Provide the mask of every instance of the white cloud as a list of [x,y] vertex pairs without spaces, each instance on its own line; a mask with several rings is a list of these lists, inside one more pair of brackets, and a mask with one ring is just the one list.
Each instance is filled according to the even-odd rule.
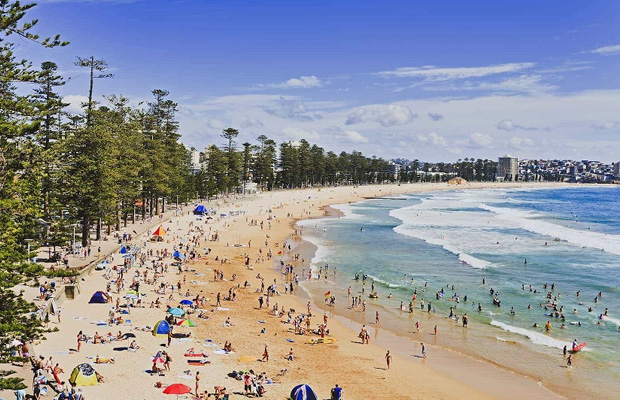
[[592,53],[602,55],[611,55],[620,53],[620,45],[609,45],[611,46],[606,46],[597,48],[590,51],[590,53]]
[[338,139],[343,142],[360,143],[369,143],[369,139],[357,131],[353,130],[345,130],[338,126],[333,125],[324,129],[326,136]]
[[81,95],[68,95],[63,97],[63,102],[70,104],[64,110],[72,114],[79,114],[84,112],[81,104],[88,103],[88,97]]
[[516,130],[517,128],[513,121],[509,119],[506,119],[501,121],[497,124],[497,128],[501,130],[510,131]]
[[309,76],[302,76],[298,78],[292,78],[284,82],[279,83],[275,84],[259,85],[260,88],[278,88],[289,89],[312,88],[321,87],[322,83],[320,79],[313,75]]
[[348,125],[356,124],[361,122],[372,121],[380,123],[382,126],[387,127],[406,124],[414,120],[417,116],[407,107],[396,105],[391,105],[387,106],[371,106],[361,107],[355,110],[348,115],[345,124]]
[[321,119],[323,118],[321,114],[309,112],[304,102],[300,100],[288,100],[281,96],[276,105],[265,107],[263,110],[268,114],[285,119],[291,119],[301,121],[311,121]]
[[443,147],[447,147],[448,143],[444,137],[440,135],[435,132],[432,132],[428,134],[418,134],[417,137],[420,142],[426,144],[431,144],[437,146]]
[[618,121],[604,121],[606,122],[592,124],[590,127],[596,130],[620,130],[620,122]]
[[319,134],[313,130],[309,131],[297,128],[291,127],[286,127],[281,131],[286,137],[297,140],[303,139],[310,140],[315,140],[319,139]]
[[524,150],[524,149],[533,147],[535,145],[534,141],[528,138],[522,137],[513,137],[508,141],[507,145],[511,148],[517,150]]
[[361,143],[368,143],[369,139],[365,137],[358,132],[354,130],[344,130],[343,132],[347,139],[352,142]]
[[537,128],[533,127],[526,127],[519,125],[515,124],[512,120],[508,119],[506,119],[501,121],[496,125],[497,129],[502,130],[508,131],[521,130],[537,130]]
[[479,132],[476,132],[469,136],[467,143],[467,146],[473,148],[488,148],[492,147],[493,139],[488,134],[484,134]]
[[535,63],[509,63],[496,65],[477,67],[438,68],[433,66],[413,67],[404,67],[389,71],[383,71],[377,74],[389,77],[407,77],[420,78],[426,81],[446,81],[471,78],[480,78],[485,76],[518,72],[533,67]]
[[501,93],[514,93],[535,94],[545,92],[549,92],[557,88],[555,86],[545,83],[541,75],[519,75],[521,76],[509,78],[496,82],[480,82],[466,81],[460,84],[451,84],[426,86],[422,89],[429,91],[487,91]]

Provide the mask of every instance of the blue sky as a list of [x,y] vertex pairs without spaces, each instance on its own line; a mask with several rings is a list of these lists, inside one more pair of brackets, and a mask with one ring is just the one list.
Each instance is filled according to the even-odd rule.
[[31,15],[40,19],[40,33],[59,33],[72,44],[63,49],[43,50],[21,42],[17,53],[38,62],[51,58],[73,80],[62,90],[74,110],[87,91],[87,76],[71,64],[76,55],[105,58],[116,73],[114,79],[97,82],[96,95],[123,94],[140,101],[149,99],[151,89],[164,87],[179,104],[182,142],[197,148],[220,143],[219,132],[230,125],[241,130],[241,141],[252,140],[262,133],[279,141],[305,138],[333,151],[357,149],[378,156],[450,161],[465,157],[495,158],[506,152],[524,158],[583,158],[620,161],[620,1],[551,0],[487,1],[438,0],[428,1],[353,1],[117,0],[41,0]]

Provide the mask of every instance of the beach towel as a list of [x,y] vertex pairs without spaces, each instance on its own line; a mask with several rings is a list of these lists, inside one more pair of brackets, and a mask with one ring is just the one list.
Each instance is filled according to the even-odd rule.
[[235,352],[226,352],[225,350],[221,349],[216,349],[215,351],[214,349],[214,354],[221,355],[235,354],[233,353]]
[[294,343],[294,340],[290,339],[291,338],[286,338],[286,341],[292,343]]
[[231,310],[229,308],[217,307],[217,310],[220,311],[227,311]]

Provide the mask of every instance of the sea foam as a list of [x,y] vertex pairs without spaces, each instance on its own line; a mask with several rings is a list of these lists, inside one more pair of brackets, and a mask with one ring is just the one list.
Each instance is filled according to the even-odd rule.
[[599,249],[612,254],[620,255],[620,235],[612,235],[586,230],[580,230],[566,227],[542,220],[541,221],[542,214],[502,207],[494,207],[482,203],[479,207],[495,214],[497,218],[517,224],[521,228],[525,230],[554,238],[558,238],[574,245]]
[[539,345],[561,349],[565,346],[571,347],[571,343],[553,338],[545,334],[533,331],[523,328],[512,326],[495,320],[491,320],[491,325],[495,326],[503,330],[523,336],[527,337],[533,343]]

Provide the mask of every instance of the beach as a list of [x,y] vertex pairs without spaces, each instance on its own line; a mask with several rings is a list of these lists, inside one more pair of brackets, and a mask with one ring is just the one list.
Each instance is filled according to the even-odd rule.
[[[130,307],[130,314],[123,315],[124,323],[118,326],[92,323],[106,320],[117,297],[124,303],[125,288],[118,293],[112,288],[113,303],[89,304],[90,295],[99,290],[106,290],[107,280],[101,271],[92,271],[80,284],[80,295],[61,304],[62,318],[60,324],[53,316],[50,325],[59,331],[47,335],[47,339],[35,344],[35,354],[53,358],[64,370],[59,379],[67,381],[72,369],[80,363],[93,363],[96,358],[114,358],[114,364],[92,364],[106,382],[82,388],[86,399],[130,398],[135,399],[170,398],[161,392],[165,386],[174,383],[183,383],[194,389],[196,372],[200,372],[200,391],[213,392],[215,386],[225,386],[229,393],[243,393],[243,382],[227,377],[229,372],[252,369],[257,375],[264,371],[272,383],[264,385],[266,398],[285,399],[296,384],[307,383],[323,398],[328,398],[331,388],[337,384],[343,387],[346,399],[410,399],[559,398],[533,380],[510,371],[457,353],[433,347],[432,338],[425,339],[429,360],[421,357],[419,342],[394,335],[382,327],[370,327],[371,343],[365,346],[357,336],[362,324],[334,314],[322,304],[311,304],[312,316],[310,325],[314,330],[327,316],[329,336],[336,340],[331,344],[307,344],[307,340],[319,335],[295,335],[286,313],[294,308],[293,317],[307,311],[308,295],[293,282],[294,294],[285,292],[286,279],[278,265],[280,261],[293,266],[295,275],[308,270],[312,251],[299,235],[298,220],[325,217],[327,205],[351,203],[369,198],[452,189],[542,187],[542,184],[471,184],[461,187],[433,184],[390,185],[329,188],[270,192],[229,200],[223,199],[201,203],[218,211],[211,219],[192,215],[193,206],[186,206],[182,212],[161,224],[167,232],[163,242],[151,242],[149,233],[133,239],[133,243],[146,251],[167,250],[171,255],[175,247],[193,245],[202,258],[186,262],[182,273],[172,266],[157,281],[181,287],[180,291],[155,294],[156,285],[143,284],[139,290],[146,308]],[[182,299],[193,299],[198,295],[208,299],[201,308],[208,319],[191,317],[199,325],[194,328],[175,328],[174,333],[192,333],[189,338],[172,338],[170,347],[164,348],[166,337],[154,337],[146,327],[152,327],[166,315],[164,304],[175,308]],[[138,351],[114,351],[119,347],[127,347],[129,340],[104,344],[84,343],[79,353],[75,351],[79,330],[90,336],[97,332],[101,334],[135,333]],[[167,351],[172,361],[164,376],[149,373],[154,355],[161,350]],[[278,293],[270,298],[270,306],[259,309],[261,281],[267,286],[275,282]],[[211,362],[200,366],[189,365],[184,355],[190,348],[209,357],[197,357]],[[136,270],[143,272],[144,268],[132,267],[125,273],[128,287]],[[385,354],[388,349],[393,355],[390,371],[386,369]],[[339,303],[347,304],[347,293],[333,293]],[[284,315],[275,317],[271,311],[276,304],[286,311]],[[222,353],[224,342],[230,342],[235,352]],[[32,374],[25,367],[20,373],[29,383]],[[266,344],[269,349],[269,362],[261,362]],[[115,253],[113,265],[123,264],[121,255]],[[148,308],[159,297],[163,308]],[[222,270],[224,279],[214,279],[214,270]],[[162,258],[163,264],[172,264],[173,258]],[[223,300],[234,290],[234,300]],[[292,361],[286,359],[291,350],[294,356]],[[217,233],[217,241],[206,240]],[[216,305],[219,292],[222,304]],[[0,392],[2,396],[9,398],[10,394]],[[302,254],[297,261],[294,254]]]

